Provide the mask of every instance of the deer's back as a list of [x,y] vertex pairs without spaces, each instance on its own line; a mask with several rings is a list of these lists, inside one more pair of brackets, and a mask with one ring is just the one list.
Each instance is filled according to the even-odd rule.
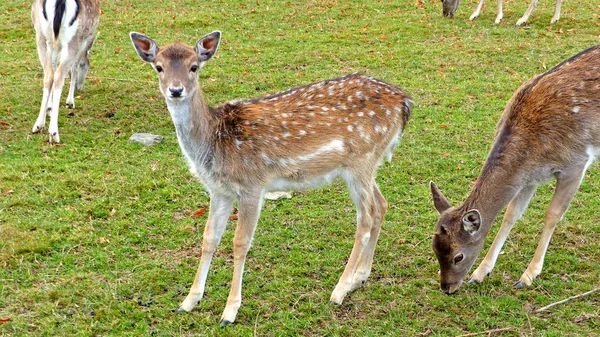
[[509,102],[498,126],[496,142],[512,142],[514,146],[532,157],[547,158],[559,162],[572,160],[573,155],[586,152],[589,147],[600,148],[600,45],[589,49],[561,63],[549,71],[529,81],[520,87]]
[[360,74],[352,74],[347,76],[294,88],[284,92],[251,100],[232,102],[216,108],[212,112],[218,119],[215,137],[216,158],[222,158],[221,167],[223,172],[233,176],[240,175],[239,171],[255,169],[254,176],[266,179],[282,178],[301,181],[305,177],[326,176],[337,168],[359,169],[364,166],[375,166],[384,152],[403,130],[410,113],[410,99],[402,90],[394,86]]

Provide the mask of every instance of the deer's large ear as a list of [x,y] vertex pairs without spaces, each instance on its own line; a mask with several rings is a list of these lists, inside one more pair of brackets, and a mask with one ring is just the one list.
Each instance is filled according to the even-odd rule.
[[146,62],[153,63],[155,59],[156,55],[158,51],[158,47],[156,43],[152,39],[145,36],[141,34],[135,32],[131,32],[130,37],[133,43],[135,49],[140,58]]
[[442,213],[449,208],[451,208],[451,205],[444,196],[439,188],[431,181],[430,183],[430,187],[432,194],[434,205],[436,209],[440,215]]
[[469,211],[463,216],[462,221],[463,226],[464,230],[468,232],[471,236],[477,233],[480,228],[481,222],[481,216],[478,210],[474,209]]
[[217,51],[221,37],[221,31],[213,31],[202,38],[197,42],[196,47],[196,52],[198,56],[198,59],[201,63],[201,67],[207,61],[214,56]]

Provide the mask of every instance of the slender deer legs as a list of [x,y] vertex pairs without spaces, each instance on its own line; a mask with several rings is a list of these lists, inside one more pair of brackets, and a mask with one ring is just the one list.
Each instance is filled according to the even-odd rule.
[[238,196],[239,217],[233,241],[234,249],[234,263],[233,280],[225,309],[220,320],[220,324],[224,326],[234,322],[242,301],[242,283],[245,261],[250,248],[262,206],[263,198],[263,190],[243,193]]
[[558,176],[555,192],[545,217],[544,224],[540,240],[537,247],[533,258],[528,267],[515,285],[515,287],[520,288],[530,285],[535,278],[541,273],[546,252],[551,238],[557,223],[561,220],[563,215],[568,208],[581,183],[587,167],[583,165],[574,172],[569,174],[564,173]]
[[494,22],[496,24],[500,24],[501,21],[503,17],[503,7],[502,0],[498,0],[497,7],[497,16]]
[[70,70],[75,63],[75,60],[69,56],[68,52],[63,52],[60,63],[53,75],[52,86],[52,107],[50,113],[50,123],[48,131],[49,133],[49,139],[50,143],[60,143],[60,139],[58,131],[58,116],[60,104],[60,100],[65,81],[66,78]]
[[478,5],[475,10],[470,17],[469,20],[473,21],[476,18],[480,15],[483,5],[485,1],[486,0],[480,0],[478,4]]
[[529,20],[529,18],[535,7],[536,7],[539,0],[532,0],[531,4],[530,5],[524,14],[523,17],[518,20],[515,25],[518,26],[519,26],[525,23]]
[[227,221],[232,208],[233,199],[220,195],[211,196],[208,220],[203,235],[202,251],[201,260],[193,283],[189,293],[178,309],[179,312],[184,311],[190,311],[199,303],[203,296],[207,277],[212,258],[226,228]]
[[562,0],[556,0],[556,2],[554,14],[551,20],[551,24],[553,24],[559,21],[560,17]]
[[[375,199],[374,192],[375,185],[373,180],[362,181],[355,176],[348,175],[345,178],[353,200],[357,209],[357,228],[355,236],[355,242],[346,266],[342,275],[331,296],[330,301],[335,304],[341,304],[347,294],[361,286],[369,275],[373,252],[369,252],[368,249],[371,245],[372,233],[376,235],[373,239],[376,243],[381,223],[375,225],[375,219],[381,217],[377,215],[381,213],[380,206]],[[359,272],[359,264],[363,265]]]
[[370,237],[368,243],[360,257],[357,269],[353,281],[354,285],[359,286],[365,283],[370,274],[375,250],[384,216],[388,208],[388,203],[381,193],[375,182],[373,180],[373,191],[374,195],[373,212],[373,224],[370,233]]
[[495,238],[484,259],[473,273],[468,283],[481,283],[488,274],[493,270],[499,254],[511,230],[516,222],[521,218],[538,186],[536,185],[526,185],[519,193],[509,204],[499,231]]
[[46,114],[49,107],[51,107],[52,88],[54,68],[52,61],[52,57],[51,52],[48,48],[46,43],[40,33],[36,32],[38,54],[44,71],[43,93],[40,111],[39,115],[32,129],[32,133],[36,133],[45,128]]

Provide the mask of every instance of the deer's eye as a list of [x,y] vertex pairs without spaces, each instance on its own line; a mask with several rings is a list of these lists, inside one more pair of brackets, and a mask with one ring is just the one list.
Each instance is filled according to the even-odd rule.
[[198,70],[198,66],[197,65],[193,65],[190,70],[193,72],[196,72]]
[[455,264],[460,262],[464,259],[464,255],[462,253],[457,255],[454,258],[454,262]]
[[163,70],[162,66],[159,65],[155,67],[156,71],[159,72],[159,73],[163,71]]

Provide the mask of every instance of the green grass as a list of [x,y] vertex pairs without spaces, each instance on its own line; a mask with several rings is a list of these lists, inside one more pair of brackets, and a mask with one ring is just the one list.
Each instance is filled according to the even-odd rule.
[[[46,134],[30,135],[40,104],[43,75],[35,47],[29,2],[6,0],[0,3],[0,93],[0,316],[13,318],[0,326],[1,336],[178,336],[207,335],[240,336],[449,336],[509,327],[497,336],[596,336],[600,328],[599,294],[573,301],[538,315],[530,310],[597,287],[600,279],[600,175],[593,165],[571,207],[554,234],[542,275],[527,290],[512,289],[533,255],[553,185],[540,188],[524,218],[515,227],[492,275],[480,286],[464,286],[454,297],[440,293],[431,239],[437,217],[429,196],[428,182],[433,179],[455,204],[465,198],[486,156],[496,124],[509,98],[522,82],[598,42],[600,7],[588,0],[565,1],[560,23],[549,25],[553,4],[543,0],[531,17],[530,30],[511,26],[526,9],[526,1],[505,1],[505,23],[494,26],[495,5],[489,0],[481,17],[472,23],[467,20],[476,3],[464,0],[454,20],[442,18],[440,0],[396,1],[167,1],[103,1],[100,34],[91,54],[92,65],[84,90],[78,94],[73,117],[63,108],[59,120],[62,147],[48,145]],[[163,45],[176,39],[191,44],[215,28],[224,32],[219,54],[199,74],[207,99],[211,104],[272,93],[306,83],[359,71],[401,86],[414,97],[415,109],[392,164],[381,167],[377,179],[391,206],[385,220],[370,279],[366,286],[349,295],[341,307],[328,306],[329,296],[341,274],[353,242],[355,211],[341,182],[309,193],[297,193],[293,199],[266,203],[249,257],[244,280],[244,300],[235,324],[224,329],[216,325],[226,302],[232,271],[232,227],[227,232],[212,263],[204,301],[190,314],[178,315],[173,313],[188,291],[198,263],[204,220],[190,216],[195,209],[208,206],[208,195],[190,175],[180,153],[174,131],[153,71],[136,56],[128,37],[130,30],[145,33]],[[126,141],[134,132],[151,132],[165,136],[164,142],[148,149]],[[488,247],[497,229],[496,224],[486,242]]]

